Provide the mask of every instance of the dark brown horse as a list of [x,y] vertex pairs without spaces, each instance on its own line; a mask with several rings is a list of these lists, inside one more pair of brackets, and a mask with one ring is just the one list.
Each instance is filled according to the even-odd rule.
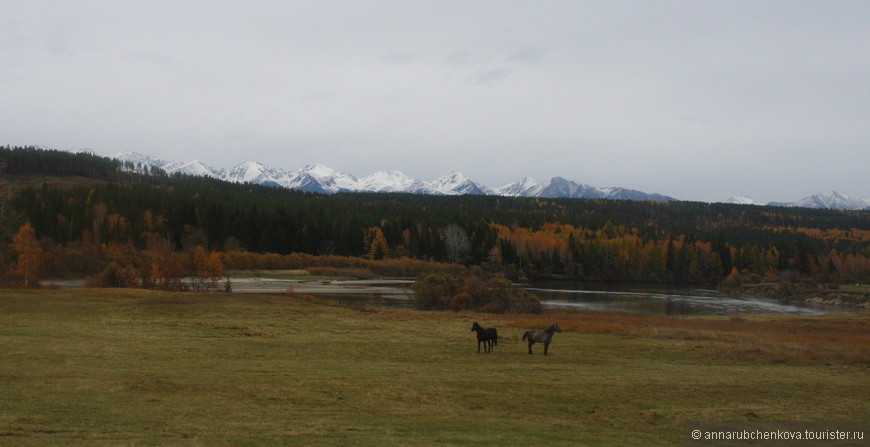
[[548,351],[548,347],[552,339],[554,332],[562,332],[562,331],[557,324],[553,324],[547,329],[543,331],[528,331],[524,333],[522,340],[528,339],[528,348],[529,354],[532,354],[532,345],[537,342],[544,344],[544,355],[547,355]]
[[497,345],[498,339],[497,330],[494,328],[482,328],[475,320],[470,331],[477,332],[478,348],[478,353],[480,353],[480,348],[481,342],[483,342],[484,348],[484,352],[492,352],[493,345]]

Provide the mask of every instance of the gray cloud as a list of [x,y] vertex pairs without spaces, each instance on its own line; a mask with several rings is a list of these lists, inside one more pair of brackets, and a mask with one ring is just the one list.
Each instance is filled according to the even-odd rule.
[[479,72],[475,75],[476,83],[481,84],[488,83],[504,79],[508,77],[510,73],[510,69],[503,67],[495,67],[497,68],[486,69]]
[[407,64],[413,62],[416,58],[414,54],[408,53],[388,52],[390,53],[385,54],[381,59],[382,62],[390,64]]
[[360,175],[383,168],[400,169],[415,177],[431,178],[457,168],[487,184],[501,185],[528,174],[542,180],[557,175],[600,186],[618,185],[690,199],[715,200],[746,193],[761,201],[790,200],[829,189],[870,198],[865,169],[870,165],[870,88],[868,2],[688,1],[626,2],[439,2],[259,1],[109,2],[86,0],[73,3],[6,2],[0,13],[0,126],[1,144],[35,144],[64,149],[91,148],[101,153],[134,150],[172,159],[198,159],[217,166],[230,166],[250,158],[288,168],[319,162]]
[[466,51],[460,51],[456,52],[452,52],[446,57],[445,61],[448,65],[455,66],[462,66],[466,65],[470,63],[472,59],[470,54]]
[[511,61],[534,63],[539,63],[543,61],[547,53],[547,48],[523,48],[517,50],[510,55],[508,59]]

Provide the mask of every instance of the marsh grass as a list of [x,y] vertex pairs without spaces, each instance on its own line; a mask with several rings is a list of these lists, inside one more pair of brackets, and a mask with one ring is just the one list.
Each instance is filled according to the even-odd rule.
[[[867,314],[814,318],[677,319],[606,314],[482,315],[447,312],[425,312],[327,306],[282,295],[239,295],[84,289],[71,291],[2,291],[0,304],[0,444],[12,446],[51,445],[533,445],[681,445],[684,425],[689,420],[870,420]],[[519,338],[525,330],[543,328],[556,320],[565,332],[556,334],[548,356],[527,354]],[[498,327],[501,339],[493,354],[477,354],[471,320]]]

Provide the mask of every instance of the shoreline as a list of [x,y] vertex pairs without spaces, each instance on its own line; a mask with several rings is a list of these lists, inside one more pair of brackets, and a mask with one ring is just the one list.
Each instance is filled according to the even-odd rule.
[[786,285],[782,283],[762,283],[758,284],[743,284],[736,290],[742,293],[746,293],[776,298],[819,304],[856,307],[862,309],[870,309],[870,292],[847,291],[834,289],[809,289]]

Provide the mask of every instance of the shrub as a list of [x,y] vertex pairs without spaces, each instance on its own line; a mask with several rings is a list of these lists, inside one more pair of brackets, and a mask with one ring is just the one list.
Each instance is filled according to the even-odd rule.
[[733,267],[731,272],[728,276],[723,283],[723,288],[726,290],[735,290],[739,288],[743,281],[743,279],[737,267]]
[[140,281],[139,273],[136,269],[129,267],[123,267],[114,262],[110,262],[101,273],[87,282],[87,285],[91,287],[112,288],[128,288],[139,287]]
[[463,292],[454,296],[450,301],[450,309],[454,311],[462,311],[467,309],[471,306],[473,298],[470,294]]
[[478,269],[471,274],[459,279],[440,274],[429,274],[418,277],[413,287],[415,294],[415,305],[417,309],[433,309],[440,310],[449,309],[459,311],[471,309],[491,313],[541,313],[543,309],[540,299],[527,291],[516,286],[502,276],[492,276]]
[[543,312],[543,305],[539,297],[530,293],[526,290],[515,287],[516,293],[512,308],[508,309],[510,313],[530,313],[539,314]]
[[448,308],[452,297],[456,295],[459,289],[456,281],[450,276],[439,274],[426,274],[417,278],[414,284],[413,289],[415,293],[415,308],[425,310],[432,309],[443,310]]

